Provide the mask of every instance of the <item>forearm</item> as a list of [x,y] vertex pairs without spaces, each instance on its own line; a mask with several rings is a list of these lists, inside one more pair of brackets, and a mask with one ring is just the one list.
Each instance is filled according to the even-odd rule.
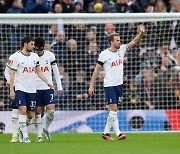
[[6,66],[5,68],[4,75],[6,79],[8,84],[10,84],[10,68],[9,68]]
[[90,87],[94,87],[95,82],[99,72],[97,68],[96,68],[93,73],[90,84]]
[[10,72],[10,91],[14,91],[14,83],[15,73],[12,69]]
[[58,90],[59,92],[59,90],[63,90],[62,87],[61,79],[60,76],[59,71],[57,65],[56,63],[56,65],[52,65],[52,67],[55,78]]
[[49,82],[42,71],[38,72],[37,73],[40,79],[46,83],[48,83]]
[[129,49],[134,47],[135,45],[139,43],[142,38],[144,33],[142,32],[140,32],[128,45],[128,47]]

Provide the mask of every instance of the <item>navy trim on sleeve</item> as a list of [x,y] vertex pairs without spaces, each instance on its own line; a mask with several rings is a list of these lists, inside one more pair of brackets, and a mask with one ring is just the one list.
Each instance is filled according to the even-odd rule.
[[55,65],[56,64],[56,60],[55,60],[51,62],[51,65]]
[[97,62],[97,63],[103,66],[104,63],[100,61]]

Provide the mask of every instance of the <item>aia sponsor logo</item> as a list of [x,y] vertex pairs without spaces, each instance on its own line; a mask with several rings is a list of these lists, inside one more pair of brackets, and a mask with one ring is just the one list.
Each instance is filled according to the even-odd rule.
[[47,66],[45,67],[41,67],[41,71],[44,72],[49,72],[49,68]]
[[24,67],[23,72],[24,73],[36,73],[36,71],[35,67]]
[[117,60],[113,62],[112,61],[111,67],[118,66],[124,63],[123,62],[120,58],[119,60]]

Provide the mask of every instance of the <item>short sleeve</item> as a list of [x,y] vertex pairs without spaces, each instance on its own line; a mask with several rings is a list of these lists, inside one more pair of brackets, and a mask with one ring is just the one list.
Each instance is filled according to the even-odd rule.
[[128,45],[129,44],[124,44],[120,46],[119,53],[123,56],[124,56],[125,52],[129,50]]
[[56,63],[55,55],[52,53],[51,58],[51,62],[50,60],[51,65],[55,65]]
[[99,55],[98,62],[100,62],[104,64],[106,60],[106,58],[104,52],[101,52]]
[[13,70],[17,71],[18,65],[18,58],[14,56],[10,56],[7,63],[7,67],[8,67]]

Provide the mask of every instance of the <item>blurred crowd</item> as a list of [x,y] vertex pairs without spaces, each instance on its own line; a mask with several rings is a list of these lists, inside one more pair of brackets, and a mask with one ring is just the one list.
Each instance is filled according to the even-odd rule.
[[7,0],[0,0],[0,13],[143,13],[143,12],[147,13],[151,13],[155,12],[159,13],[172,12],[179,12],[180,10],[180,1],[178,0]]
[[[64,91],[62,95],[55,94],[56,108],[59,110],[102,110],[106,109],[106,99],[104,94],[103,83],[105,74],[103,68],[100,72],[95,87],[95,95],[89,98],[88,89],[91,76],[97,62],[98,56],[101,51],[109,47],[108,39],[108,35],[113,32],[118,32],[121,37],[121,44],[127,44],[137,35],[137,28],[139,24],[143,24],[146,28],[146,32],[140,44],[126,53],[124,61],[124,94],[123,101],[120,107],[122,109],[180,109],[180,20],[175,21],[162,21],[138,23],[128,23],[114,24],[110,23],[104,24],[65,24],[61,23],[57,24],[0,24],[0,110],[10,110],[9,105],[9,89],[4,79],[3,74],[4,69],[7,59],[11,54],[20,49],[21,40],[25,35],[29,35],[35,38],[41,36],[46,40],[45,49],[51,51],[55,54],[59,68]],[[118,12],[122,13],[127,12],[177,12],[179,8],[179,1],[173,0],[120,0],[112,1],[98,0],[92,1],[52,0],[26,0],[28,1],[13,0],[12,3],[7,3],[3,0],[0,0],[0,11],[3,13],[53,13],[94,12]]]

